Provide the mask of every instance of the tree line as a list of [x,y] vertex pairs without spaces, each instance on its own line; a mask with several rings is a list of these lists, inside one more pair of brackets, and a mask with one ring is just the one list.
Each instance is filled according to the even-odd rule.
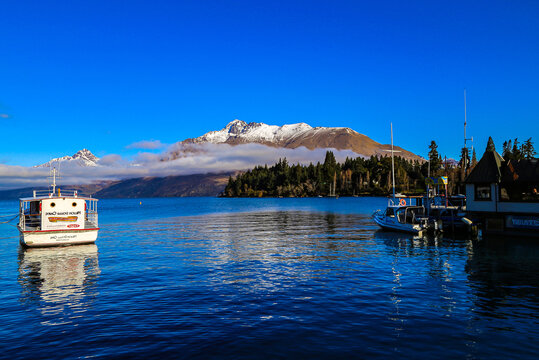
[[506,160],[513,160],[530,159],[534,157],[536,153],[533,144],[531,137],[524,142],[524,143],[519,146],[518,138],[515,138],[513,142],[510,140],[504,142],[503,144],[502,157]]
[[[391,156],[379,156],[348,158],[342,163],[337,162],[332,151],[327,151],[323,163],[305,165],[297,164],[290,165],[285,157],[272,166],[258,166],[235,177],[230,178],[221,196],[228,197],[289,197],[340,196],[384,196],[392,192]],[[449,161],[438,153],[436,141],[432,141],[429,147],[428,161],[409,160],[399,156],[394,156],[395,180],[396,193],[417,194],[425,192],[425,177],[447,176],[449,181],[449,194],[464,193],[464,179],[477,162],[475,148],[470,158],[467,147],[462,149],[461,158],[457,163]],[[522,158],[535,155],[531,139],[518,148],[517,138],[506,155],[517,156],[513,151],[514,145]],[[487,146],[494,146],[490,138]],[[504,145],[504,152],[507,145],[507,141]]]

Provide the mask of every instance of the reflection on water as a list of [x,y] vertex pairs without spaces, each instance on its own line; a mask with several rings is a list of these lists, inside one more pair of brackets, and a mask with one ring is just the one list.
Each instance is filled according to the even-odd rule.
[[[489,343],[492,354],[509,353],[516,343],[527,346],[519,347],[518,353],[520,357],[534,356],[538,346],[528,346],[526,339],[537,339],[539,319],[539,246],[535,239],[499,238],[478,240],[437,237],[420,237],[404,234],[381,231],[376,231],[373,237],[384,243],[394,258],[392,266],[395,276],[394,299],[410,299],[410,289],[402,289],[401,277],[414,273],[414,282],[423,276],[428,287],[422,286],[414,291],[422,292],[422,306],[439,308],[440,314],[453,317],[459,314],[462,318],[467,320],[466,332],[469,336],[466,345],[473,354],[483,351],[478,349],[478,343]],[[407,258],[414,257],[415,270],[409,268]],[[394,315],[397,320],[398,306],[396,302]],[[433,298],[431,294],[438,294],[438,298]],[[508,336],[514,342],[508,343]]]
[[325,276],[331,275],[332,268],[344,266],[346,261],[358,261],[362,257],[368,256],[369,250],[365,242],[372,242],[368,230],[357,226],[362,223],[370,227],[370,218],[365,216],[324,213],[315,214],[298,211],[277,211],[240,214],[223,214],[216,216],[170,218],[147,225],[160,234],[160,246],[171,247],[171,252],[180,251],[184,254],[187,250],[190,255],[186,261],[197,266],[210,268],[208,275],[212,284],[241,284],[238,291],[280,291],[291,286],[297,286],[297,282],[323,281]]
[[530,240],[509,238],[511,239],[494,239],[476,244],[470,251],[466,267],[469,281],[473,284],[477,294],[476,302],[478,307],[484,315],[498,317],[514,316],[521,317],[524,313],[527,317],[527,311],[513,312],[516,304],[526,309],[534,309],[539,311],[539,246]]
[[85,308],[85,297],[91,294],[96,285],[97,279],[100,273],[98,261],[98,250],[96,244],[64,247],[42,248],[30,248],[26,249],[20,248],[19,253],[19,273],[18,280],[21,287],[21,302],[36,302],[43,315],[58,316],[65,322],[65,315],[83,312]]

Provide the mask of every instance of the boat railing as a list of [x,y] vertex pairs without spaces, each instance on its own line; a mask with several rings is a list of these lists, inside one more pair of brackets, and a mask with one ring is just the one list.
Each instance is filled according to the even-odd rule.
[[86,218],[86,222],[85,226],[86,228],[93,227],[97,227],[98,225],[98,215],[97,211],[90,211],[90,209],[87,213]]
[[76,197],[81,196],[85,196],[77,190],[73,189],[63,189],[57,188],[55,192],[54,193],[50,190],[34,190],[33,192],[33,196],[34,198],[41,197],[52,197],[59,196],[57,197],[68,196],[72,196]]
[[415,206],[421,206],[421,202],[423,198],[420,196],[399,196],[394,198],[392,197],[388,198],[388,206],[391,207]]
[[459,199],[454,199],[437,196],[435,197],[429,198],[428,205],[429,208],[434,209],[443,209],[448,208],[461,209],[465,207],[465,200]]
[[[34,230],[40,230],[41,226],[41,214],[24,214],[19,217],[19,226],[23,231]],[[98,227],[98,215],[97,211],[90,211],[86,214],[85,223],[85,228],[94,228]]]
[[24,231],[31,229],[36,230],[40,228],[41,226],[41,218],[40,214],[23,214],[23,215],[19,217],[19,224],[20,228]]

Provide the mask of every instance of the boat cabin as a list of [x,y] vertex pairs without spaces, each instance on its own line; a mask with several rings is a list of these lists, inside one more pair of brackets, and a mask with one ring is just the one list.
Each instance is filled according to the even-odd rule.
[[20,221],[19,226],[24,231],[70,230],[96,228],[98,223],[97,214],[97,199],[86,197],[79,197],[76,190],[62,192],[59,189],[57,194],[48,193],[44,194],[34,190],[34,197],[20,199]]

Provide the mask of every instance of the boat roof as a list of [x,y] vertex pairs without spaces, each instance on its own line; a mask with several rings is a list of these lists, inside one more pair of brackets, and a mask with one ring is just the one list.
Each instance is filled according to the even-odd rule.
[[91,197],[92,196],[87,196],[81,193],[77,190],[71,189],[63,189],[65,190],[58,189],[58,192],[53,192],[49,190],[33,190],[33,196],[29,197],[21,198],[18,200],[23,201],[39,201],[49,199],[67,199],[65,198],[73,199],[77,199],[92,200],[96,201],[99,200]]
[[20,198],[20,201],[39,201],[49,199],[67,199],[65,198],[74,199],[93,200],[97,201],[98,199],[93,198],[80,193],[76,190],[67,189],[65,190],[58,190],[58,192],[52,192],[49,190],[33,190],[33,196],[30,197]]
[[64,196],[43,196],[31,197],[21,198],[18,200],[23,201],[38,201],[52,199],[78,199],[89,200],[98,201],[98,199],[86,196],[79,196],[68,195]]
[[[425,196],[423,195],[411,195],[395,194],[395,198],[398,199],[405,198],[403,199],[410,198],[422,198]],[[388,198],[393,198],[393,196],[391,195],[389,195]]]

